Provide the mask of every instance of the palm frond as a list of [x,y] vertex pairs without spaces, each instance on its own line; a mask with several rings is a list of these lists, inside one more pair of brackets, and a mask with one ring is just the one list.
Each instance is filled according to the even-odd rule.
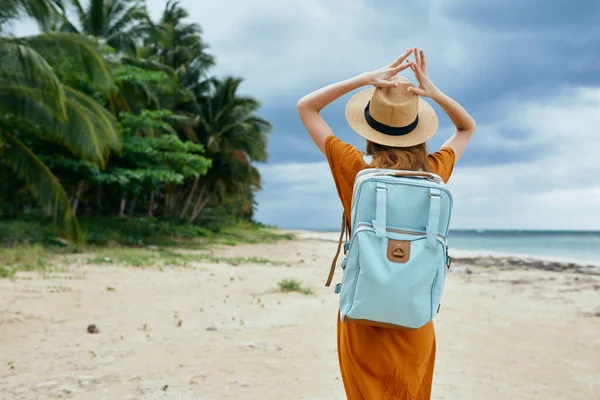
[[0,9],[0,32],[2,32],[2,26],[18,18],[20,14],[23,10],[22,6],[22,2],[19,0],[4,0]]
[[65,57],[83,72],[85,73],[88,78],[99,90],[107,92],[114,89],[114,84],[106,63],[99,51],[97,44],[83,35],[60,32],[53,32],[25,38],[21,39],[42,55],[46,57]]
[[130,65],[145,69],[147,70],[164,72],[172,76],[176,75],[175,74],[174,70],[170,67],[164,64],[152,60],[135,58],[125,56],[121,58],[122,64],[126,65]]
[[121,137],[118,124],[115,118],[103,107],[92,98],[82,93],[70,88],[65,88],[68,100],[72,103],[79,102],[80,107],[87,108],[90,118],[97,120],[96,125],[102,129],[98,131],[101,145],[116,152],[121,152]]
[[70,5],[74,7],[81,26],[83,31],[87,31],[88,25],[86,10],[84,8],[81,4],[79,0],[67,0]]
[[68,122],[63,124],[50,121],[42,127],[45,137],[68,148],[72,152],[87,160],[104,167],[111,150],[120,152],[121,148],[120,132],[117,123],[109,112],[88,96],[71,88],[65,87]]
[[26,86],[12,85],[7,85],[0,83],[0,113],[9,114],[14,115],[35,125],[43,125],[50,121],[54,121],[57,123],[63,123],[67,121],[66,109],[64,99],[61,103],[61,107],[65,107],[64,114],[57,114],[55,109],[56,103],[45,101],[46,97],[52,98],[51,94],[46,93],[42,90]]
[[135,2],[130,6],[121,2],[117,1],[114,9],[107,9],[107,23],[105,37],[114,34],[115,32],[129,30],[128,27],[141,21],[148,21],[149,19],[147,11],[142,2]]
[[[60,82],[50,66],[40,53],[16,39],[0,39],[0,80],[1,110],[7,111],[21,110],[20,113],[28,114],[27,107],[33,101],[59,121],[66,121],[66,111],[64,103],[65,95]],[[20,87],[23,91],[21,96],[16,89]],[[34,99],[33,93],[39,97]]]
[[85,32],[93,36],[102,37],[106,27],[105,9],[104,4],[104,0],[90,0],[87,14],[88,30]]
[[37,198],[41,204],[50,206],[56,222],[61,232],[70,240],[78,244],[82,243],[83,237],[81,229],[77,220],[70,206],[66,193],[57,178],[39,158],[21,141],[13,135],[0,130],[0,135],[3,139],[4,143],[0,151],[2,155],[2,161],[11,167],[19,177],[25,180],[33,193]]

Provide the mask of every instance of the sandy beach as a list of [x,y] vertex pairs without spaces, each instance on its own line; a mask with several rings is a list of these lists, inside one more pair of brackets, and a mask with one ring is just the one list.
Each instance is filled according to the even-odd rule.
[[[21,272],[13,279],[0,280],[0,399],[28,399],[345,399],[337,363],[335,326],[338,296],[323,285],[337,243],[305,232],[297,232],[297,240],[213,248],[210,252],[182,250],[190,261],[184,264],[143,267],[88,263],[93,254],[76,254],[57,257],[48,273]],[[448,276],[440,314],[436,318],[437,358],[433,398],[450,400],[479,399],[493,400],[518,399],[600,399],[600,269],[596,267],[510,257],[491,257],[457,252]],[[277,293],[278,282],[287,278],[299,281],[314,294]],[[95,324],[99,333],[88,333],[88,325]]]

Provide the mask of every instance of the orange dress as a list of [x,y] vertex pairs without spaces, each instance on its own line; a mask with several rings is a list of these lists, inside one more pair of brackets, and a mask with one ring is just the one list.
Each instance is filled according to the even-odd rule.
[[[353,323],[341,323],[338,312],[337,333],[337,341],[339,362],[346,395],[349,400],[421,400],[430,399],[434,367],[436,346],[434,327],[432,322],[417,330],[401,329],[389,329]],[[367,167],[360,152],[353,146],[343,142],[333,135],[326,139],[326,154],[338,193],[349,222],[354,180],[359,171]],[[453,170],[455,155],[451,148],[447,147],[428,156],[433,172],[447,182]]]

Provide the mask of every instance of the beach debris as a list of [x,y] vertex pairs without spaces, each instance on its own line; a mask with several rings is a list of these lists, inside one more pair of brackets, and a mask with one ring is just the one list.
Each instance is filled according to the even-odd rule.
[[213,326],[209,326],[211,327],[207,327],[206,330],[207,331],[218,331],[218,328]]
[[182,326],[183,320],[179,320],[177,324],[178,327],[181,327]]
[[249,342],[242,345],[242,346],[244,350],[252,350],[257,349],[271,351],[281,351],[282,349],[281,347],[273,345],[271,345],[265,342]]
[[168,384],[165,384],[162,388],[163,391],[167,391],[167,390],[169,386]]
[[100,331],[98,327],[94,324],[89,324],[87,328],[87,332],[91,334],[96,334],[100,333]]
[[585,315],[591,317],[600,317],[600,307],[599,307],[595,309],[595,310],[583,313]]
[[108,286],[106,288],[107,291],[110,291],[113,292],[117,290],[113,287],[109,286]]
[[70,387],[61,387],[60,390],[63,393],[69,395],[73,393],[75,391]]
[[8,364],[9,368],[14,370],[14,361],[9,361]]
[[529,284],[533,282],[530,281],[525,279],[512,279],[514,280],[509,280],[509,283],[513,285],[525,284]]
[[251,387],[250,380],[247,378],[237,378],[239,379],[234,379],[230,380],[231,385],[232,384],[235,384],[241,387]]

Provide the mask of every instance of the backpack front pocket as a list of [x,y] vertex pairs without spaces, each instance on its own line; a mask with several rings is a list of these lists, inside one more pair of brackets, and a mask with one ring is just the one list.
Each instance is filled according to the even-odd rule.
[[344,275],[340,300],[340,309],[343,320],[348,320],[366,322],[371,321],[375,325],[384,325],[418,328],[430,321],[433,316],[433,308],[437,308],[436,299],[437,291],[436,278],[439,273],[439,261],[444,259],[438,252],[446,253],[444,241],[439,237],[435,248],[426,248],[426,236],[424,232],[401,231],[389,229],[386,237],[376,237],[373,227],[363,226],[358,228],[353,238]]

